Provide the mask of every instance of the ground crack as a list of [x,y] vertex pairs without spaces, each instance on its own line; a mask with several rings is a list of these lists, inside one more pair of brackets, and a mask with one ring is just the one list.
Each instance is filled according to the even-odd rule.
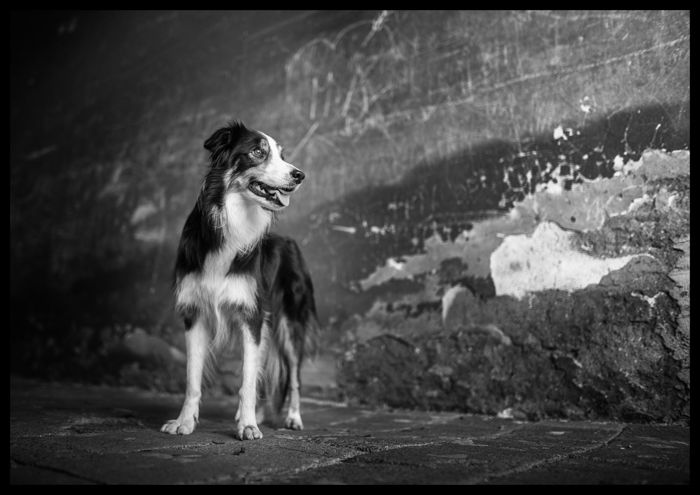
[[488,475],[481,479],[473,480],[474,484],[484,483],[494,479],[505,477],[514,474],[519,474],[544,466],[555,464],[566,459],[570,459],[608,446],[622,434],[627,427],[623,425],[607,439],[599,443],[577,449],[567,453],[555,455],[551,457],[528,463],[497,473]]

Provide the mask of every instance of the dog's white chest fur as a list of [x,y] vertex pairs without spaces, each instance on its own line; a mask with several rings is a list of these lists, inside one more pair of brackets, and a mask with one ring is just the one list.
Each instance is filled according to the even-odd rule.
[[221,212],[221,224],[224,231],[224,244],[220,249],[207,255],[201,272],[188,274],[180,281],[177,288],[176,299],[178,305],[192,304],[203,310],[212,310],[218,314],[221,305],[227,303],[242,306],[249,309],[254,309],[256,305],[257,285],[256,279],[249,275],[228,274],[232,261],[238,253],[250,248],[262,237],[269,227],[272,218],[271,213],[243,199],[239,195],[231,194],[226,199],[224,211]]

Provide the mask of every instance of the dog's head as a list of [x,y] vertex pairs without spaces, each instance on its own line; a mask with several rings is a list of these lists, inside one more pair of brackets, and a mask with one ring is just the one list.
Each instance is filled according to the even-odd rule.
[[224,187],[223,194],[235,192],[269,210],[278,211],[288,206],[290,195],[298,189],[305,176],[302,171],[284,160],[282,147],[271,137],[261,132],[246,128],[241,122],[234,122],[216,131],[203,145],[211,154],[211,168],[207,178],[207,187],[212,186]]

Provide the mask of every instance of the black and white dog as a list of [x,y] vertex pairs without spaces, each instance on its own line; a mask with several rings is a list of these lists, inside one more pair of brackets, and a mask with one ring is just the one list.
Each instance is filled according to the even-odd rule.
[[[288,398],[289,404],[284,426],[293,429],[303,429],[300,411],[300,368],[304,357],[314,350],[318,329],[312,282],[299,248],[293,240],[269,232],[276,212],[284,209],[304,178],[304,172],[284,160],[282,147],[269,135],[246,128],[241,122],[234,122],[216,131],[203,145],[210,153],[210,166],[197,201],[184,226],[177,253],[174,287],[177,311],[183,319],[186,330],[187,376],[186,396],[179,417],[163,425],[161,431],[173,434],[191,434],[198,420],[203,372],[210,371],[211,358],[235,337],[242,343],[243,370],[236,421],[236,437],[242,440],[263,438],[257,425],[266,411],[279,415]],[[267,407],[257,407],[259,378]]]

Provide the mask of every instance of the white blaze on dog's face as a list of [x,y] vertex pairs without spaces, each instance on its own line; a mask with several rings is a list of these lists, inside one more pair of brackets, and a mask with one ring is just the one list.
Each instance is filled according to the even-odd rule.
[[241,158],[242,171],[238,177],[234,177],[233,181],[244,187],[244,194],[250,199],[258,203],[264,208],[271,210],[280,210],[289,205],[289,195],[296,191],[304,178],[304,173],[293,165],[283,160],[283,148],[271,137],[263,133],[255,132],[260,138],[252,140],[245,156]]

